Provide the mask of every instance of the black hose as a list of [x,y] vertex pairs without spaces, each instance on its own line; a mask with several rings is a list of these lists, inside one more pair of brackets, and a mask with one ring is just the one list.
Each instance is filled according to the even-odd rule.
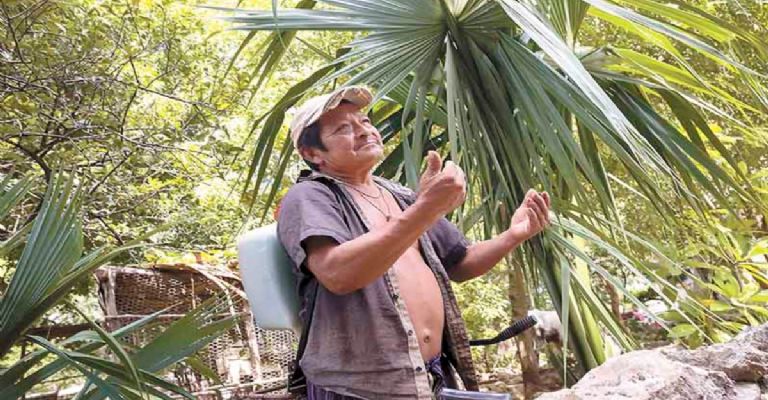
[[470,346],[483,346],[500,343],[501,342],[516,336],[528,329],[536,325],[537,321],[534,317],[529,315],[529,316],[515,322],[496,336],[494,338],[470,340]]

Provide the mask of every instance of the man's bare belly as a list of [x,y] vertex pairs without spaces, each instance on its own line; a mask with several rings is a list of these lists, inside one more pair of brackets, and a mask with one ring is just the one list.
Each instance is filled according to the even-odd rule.
[[441,354],[442,337],[444,322],[444,309],[442,295],[434,274],[426,264],[419,251],[418,242],[407,250],[392,267],[396,275],[400,290],[400,294],[405,303],[419,343],[422,358],[427,361]]
[[[427,361],[441,354],[444,317],[443,298],[435,276],[421,255],[418,240],[396,261],[393,267],[400,290],[400,296],[404,301],[413,326],[414,332],[417,337],[423,359]],[[370,228],[374,230],[387,222],[381,212],[356,193],[352,194],[370,223]],[[395,199],[387,191],[383,191],[392,216],[398,215],[402,213]]]

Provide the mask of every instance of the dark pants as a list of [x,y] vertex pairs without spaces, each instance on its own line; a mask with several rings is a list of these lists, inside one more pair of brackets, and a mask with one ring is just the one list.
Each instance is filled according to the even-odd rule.
[[[437,393],[445,387],[445,376],[441,364],[441,357],[438,356],[425,363],[426,371],[428,372],[433,393]],[[324,389],[315,385],[308,381],[307,382],[307,400],[355,400],[358,398],[338,394]]]

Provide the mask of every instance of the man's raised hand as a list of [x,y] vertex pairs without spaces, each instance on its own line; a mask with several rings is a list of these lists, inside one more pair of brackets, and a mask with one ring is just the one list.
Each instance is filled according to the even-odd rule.
[[456,208],[464,201],[466,194],[466,184],[464,172],[456,164],[451,161],[447,161],[444,166],[438,153],[434,151],[430,151],[427,156],[427,165],[425,170],[420,179],[419,190],[417,197],[417,201],[423,203],[426,209],[435,212],[436,216],[441,217]]
[[540,192],[530,189],[526,194],[520,206],[515,212],[512,217],[509,230],[517,240],[522,241],[526,240],[534,236],[547,227],[550,223],[549,211],[550,207],[550,199],[547,192]]

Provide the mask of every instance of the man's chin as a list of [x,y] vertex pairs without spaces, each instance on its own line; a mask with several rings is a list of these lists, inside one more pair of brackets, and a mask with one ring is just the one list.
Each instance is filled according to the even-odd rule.
[[359,162],[364,165],[369,169],[374,168],[378,163],[384,159],[383,151],[379,150],[374,152],[367,152],[364,154],[360,154]]
[[380,145],[366,145],[357,150],[357,155],[362,159],[374,159],[377,161],[383,158],[384,154],[383,153],[383,147]]
[[379,149],[372,158],[374,163],[378,163],[384,159],[384,153],[382,148],[379,148]]

